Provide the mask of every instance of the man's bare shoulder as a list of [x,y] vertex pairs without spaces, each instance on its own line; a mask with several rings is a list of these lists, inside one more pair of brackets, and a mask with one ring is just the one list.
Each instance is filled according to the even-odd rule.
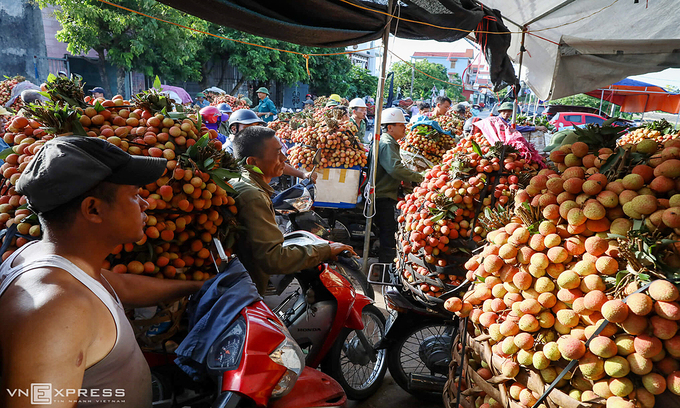
[[0,298],[0,324],[16,327],[24,325],[31,325],[54,322],[58,324],[66,323],[79,325],[88,325],[92,322],[94,299],[94,294],[86,287],[74,278],[67,272],[57,268],[39,268],[26,272],[14,280]]

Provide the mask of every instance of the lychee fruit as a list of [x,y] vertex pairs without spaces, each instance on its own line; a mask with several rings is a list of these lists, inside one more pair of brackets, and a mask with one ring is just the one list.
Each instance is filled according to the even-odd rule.
[[658,337],[660,339],[665,340],[670,339],[675,336],[678,330],[678,326],[676,322],[664,318],[659,316],[652,316],[650,319],[650,324],[651,324],[654,336]]
[[626,357],[626,358],[629,363],[631,371],[635,374],[639,375],[643,375],[647,374],[651,371],[653,367],[653,363],[651,359],[642,356],[636,353],[632,353]]
[[602,336],[598,336],[590,341],[589,346],[590,351],[597,356],[604,358],[608,358],[612,357],[617,354],[617,347],[613,340],[607,337]]
[[620,397],[624,397],[628,395],[634,391],[634,387],[632,381],[627,378],[612,378],[609,382],[609,387],[611,392],[616,396]]
[[629,313],[627,317],[623,322],[619,323],[626,333],[634,335],[640,334],[644,332],[647,328],[648,322],[647,318],[633,314],[634,313]]
[[646,358],[651,358],[655,356],[662,351],[663,347],[661,340],[656,337],[651,336],[644,334],[642,334],[635,337],[633,343],[634,348],[636,353]]
[[658,301],[654,303],[654,309],[657,315],[666,319],[675,321],[680,320],[680,305],[675,302],[670,302]]
[[602,307],[601,312],[605,319],[613,323],[621,323],[627,318],[628,314],[628,307],[622,300],[618,299],[614,299],[606,302]]
[[580,358],[586,353],[586,348],[584,342],[572,337],[567,336],[565,337],[561,337],[558,341],[558,347],[561,354],[564,359],[569,360],[575,360]]
[[623,178],[622,183],[624,187],[629,190],[638,190],[643,187],[645,183],[644,179],[641,175],[637,174],[628,174]]
[[630,371],[630,366],[628,362],[625,357],[617,355],[611,358],[605,360],[604,365],[605,373],[611,377],[616,378],[621,378],[626,376]]
[[658,395],[662,393],[666,390],[666,379],[662,375],[655,373],[650,373],[643,376],[642,381],[643,385],[647,391],[654,395]]
[[670,282],[666,280],[657,280],[652,282],[648,290],[650,295],[654,300],[661,301],[671,302],[677,300],[680,294],[678,291],[677,287]]
[[644,316],[648,314],[652,311],[653,306],[653,302],[652,298],[647,295],[643,293],[635,293],[630,295],[627,299],[627,304],[629,309],[632,313],[640,316]]

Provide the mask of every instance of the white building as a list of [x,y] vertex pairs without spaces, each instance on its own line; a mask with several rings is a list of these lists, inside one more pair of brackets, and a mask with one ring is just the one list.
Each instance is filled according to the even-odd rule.
[[[374,76],[379,76],[380,67],[379,63],[382,57],[382,50],[380,47],[380,41],[373,41],[346,47],[346,51],[358,51],[348,55],[352,64],[358,67],[366,69]],[[365,51],[360,50],[370,49]]]

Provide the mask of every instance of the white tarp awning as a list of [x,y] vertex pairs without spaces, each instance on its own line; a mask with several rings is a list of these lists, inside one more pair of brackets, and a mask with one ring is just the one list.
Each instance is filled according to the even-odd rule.
[[[523,60],[522,77],[541,100],[555,99],[607,86],[629,76],[659,71],[669,68],[680,67],[680,30],[677,25],[680,14],[680,0],[479,0],[484,6],[500,10],[504,18],[504,22],[511,32],[520,32],[525,25],[529,33],[525,37],[525,52]],[[512,44],[507,54],[518,63],[522,34],[512,34]]]

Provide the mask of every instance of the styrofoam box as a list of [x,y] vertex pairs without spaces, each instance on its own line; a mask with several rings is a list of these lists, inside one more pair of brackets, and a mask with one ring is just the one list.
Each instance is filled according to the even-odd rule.
[[325,168],[320,170],[316,170],[317,176],[316,185],[315,206],[319,207],[342,208],[352,208],[356,206],[357,201],[361,170],[361,166],[356,166],[349,168]]

